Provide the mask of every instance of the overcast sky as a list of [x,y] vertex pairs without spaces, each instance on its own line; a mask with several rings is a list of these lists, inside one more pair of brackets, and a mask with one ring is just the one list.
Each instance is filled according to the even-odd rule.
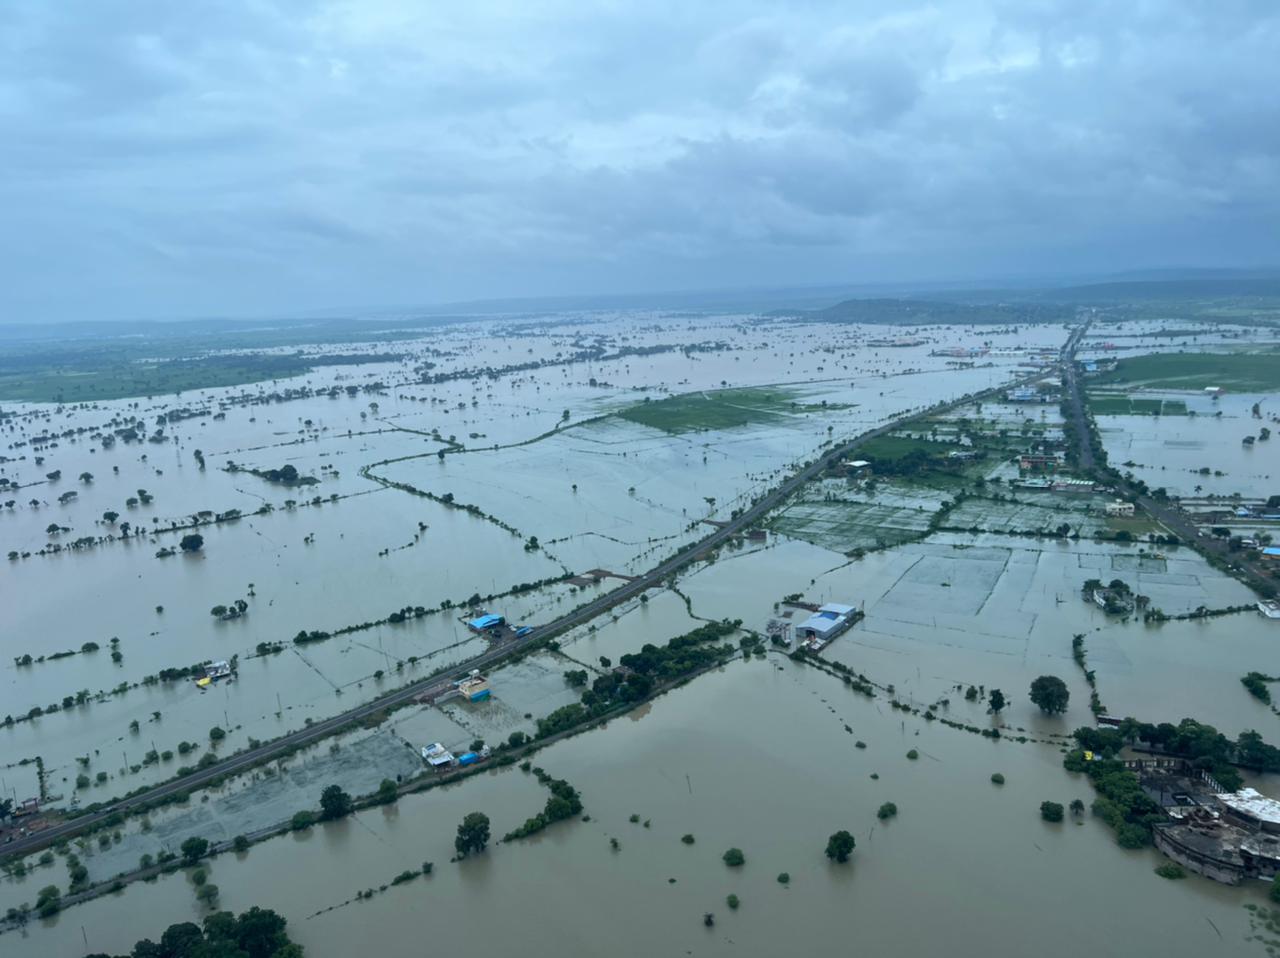
[[492,297],[1062,273],[1170,265],[1253,266],[1280,261],[1280,3],[1070,0],[824,2],[511,0],[4,0],[0,5],[0,321],[261,314],[348,305],[405,304]]

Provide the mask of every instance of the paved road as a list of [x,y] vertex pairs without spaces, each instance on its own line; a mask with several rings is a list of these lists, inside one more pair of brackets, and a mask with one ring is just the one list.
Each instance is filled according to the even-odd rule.
[[1090,323],[1086,322],[1073,331],[1061,353],[1062,374],[1070,413],[1078,439],[1078,463],[1081,470],[1089,474],[1094,473],[1095,463],[1087,426],[1074,358],[1076,350]]
[[[1176,536],[1202,554],[1216,556],[1233,567],[1234,574],[1265,595],[1271,595],[1277,586],[1269,571],[1261,562],[1242,551],[1232,551],[1226,539],[1200,535],[1200,525],[1174,501],[1156,499],[1149,496],[1140,496],[1135,498],[1138,507],[1157,520]],[[1084,413],[1082,392],[1075,367],[1074,354],[1087,328],[1088,322],[1073,332],[1062,352],[1063,373],[1070,413],[1075,423],[1079,445],[1078,453],[1080,468],[1087,473],[1100,476],[1096,468]]]
[[0,855],[26,854],[97,824],[115,812],[130,810],[177,793],[193,791],[218,778],[259,765],[287,751],[328,736],[375,713],[407,704],[420,697],[434,698],[451,688],[451,676],[486,668],[511,654],[515,649],[590,621],[610,608],[656,586],[684,566],[712,552],[753,525],[828,467],[831,462],[846,456],[868,442],[914,420],[949,410],[1044,376],[1041,371],[969,397],[894,419],[830,450],[773,489],[753,505],[688,549],[662,562],[648,572],[530,632],[519,642],[506,642],[448,670],[448,675],[427,678],[323,721],[318,722],[170,782],[166,782],[100,810],[51,827],[0,846]]

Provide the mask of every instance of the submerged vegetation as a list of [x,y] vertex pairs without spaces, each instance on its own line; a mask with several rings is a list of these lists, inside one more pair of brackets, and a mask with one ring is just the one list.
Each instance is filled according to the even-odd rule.
[[738,651],[732,645],[710,645],[739,630],[741,622],[711,622],[670,640],[662,648],[646,642],[640,652],[622,655],[619,667],[596,678],[582,694],[580,702],[560,707],[537,721],[537,736],[543,738],[558,734],[605,715],[618,707],[641,701],[652,693],[657,683],[669,683],[728,660]]
[[565,820],[581,814],[583,807],[579,793],[566,781],[552,777],[539,767],[533,767],[532,773],[551,793],[542,812],[526,820],[522,825],[505,835],[501,841],[507,842],[526,837],[540,832],[553,823]]
[[648,398],[621,411],[616,415],[626,420],[674,434],[711,430],[721,430],[756,424],[783,422],[787,417],[813,413],[831,412],[849,407],[822,401],[812,404],[801,401],[799,392],[792,389],[749,387],[700,391],[654,400]]

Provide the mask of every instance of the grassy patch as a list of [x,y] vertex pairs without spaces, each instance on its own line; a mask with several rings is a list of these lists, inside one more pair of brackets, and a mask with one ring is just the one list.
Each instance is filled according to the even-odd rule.
[[1100,384],[1141,386],[1145,388],[1198,389],[1214,386],[1249,392],[1280,390],[1280,351],[1255,353],[1170,353],[1133,357],[1120,360],[1115,370],[1100,375],[1092,381]]
[[777,423],[793,416],[847,409],[849,405],[822,403],[811,404],[802,402],[793,390],[766,388],[741,388],[693,392],[654,401],[650,400],[630,406],[617,414],[620,418],[674,434],[708,430],[722,430],[757,424]]
[[1158,415],[1187,416],[1187,408],[1185,402],[1180,400],[1164,400],[1157,398],[1141,398],[1105,393],[1088,393],[1089,410],[1095,415]]
[[932,454],[942,454],[963,449],[959,444],[934,441],[926,438],[896,435],[886,435],[870,440],[858,449],[858,455],[863,458],[892,460],[899,459],[917,450]]
[[1124,531],[1128,532],[1136,538],[1145,538],[1148,534],[1162,531],[1158,523],[1144,516],[1127,517],[1107,516],[1105,522],[1106,528],[1113,533]]

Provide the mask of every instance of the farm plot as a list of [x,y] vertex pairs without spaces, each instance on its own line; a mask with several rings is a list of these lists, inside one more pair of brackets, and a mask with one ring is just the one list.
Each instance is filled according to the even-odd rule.
[[1064,525],[1070,526],[1068,534],[1091,536],[1108,528],[1107,521],[1100,508],[1092,509],[1088,500],[1048,499],[1046,495],[1044,502],[1002,501],[977,497],[967,498],[949,513],[944,524],[950,528],[971,529],[1007,533],[1030,532],[1052,532]]
[[886,491],[883,487],[870,498],[864,493],[857,498],[841,498],[834,495],[824,500],[805,499],[789,507],[771,521],[771,527],[774,531],[842,553],[892,546],[917,539],[927,533],[933,516],[940,510],[944,494],[931,488],[908,488],[896,484]]

